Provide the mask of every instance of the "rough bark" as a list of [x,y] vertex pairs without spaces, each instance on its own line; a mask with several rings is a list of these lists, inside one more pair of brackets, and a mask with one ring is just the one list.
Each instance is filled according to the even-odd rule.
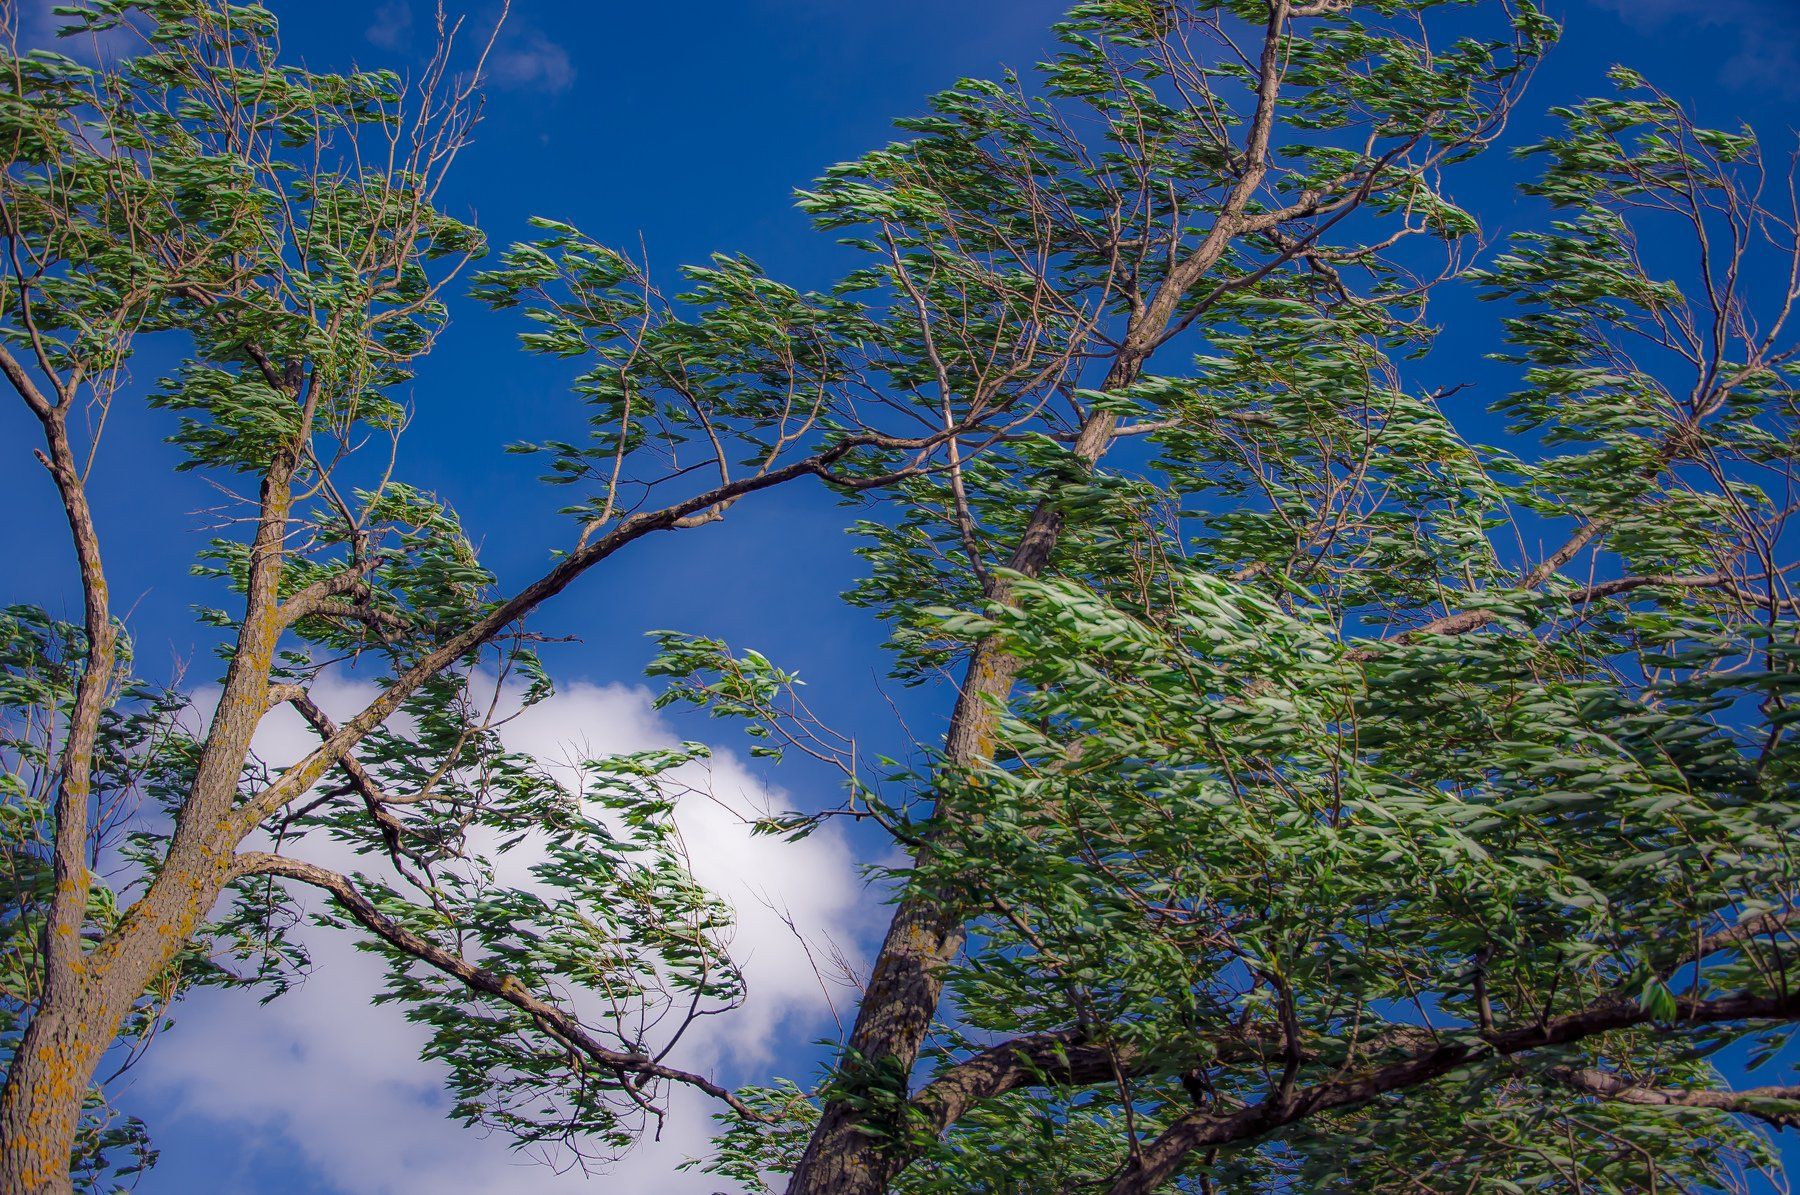
[[27,1027],[14,1056],[12,1071],[22,1078],[8,1084],[0,1103],[0,1191],[8,1195],[63,1195],[71,1190],[70,1155],[87,1089],[87,1080],[99,1058],[91,1048],[91,1035],[84,1032],[80,1005],[66,1007],[46,1001]]
[[[63,482],[65,439],[47,422],[52,468],[64,490],[87,599],[90,646],[60,761],[63,777],[58,800],[55,846],[57,892],[46,932],[48,961],[44,990],[0,1090],[0,1194],[69,1191],[69,1170],[80,1114],[96,1066],[147,984],[173,959],[220,896],[235,838],[222,835],[251,739],[266,709],[268,677],[280,628],[277,596],[291,496],[292,454],[276,458],[263,482],[258,530],[252,546],[245,621],[188,800],[183,806],[164,867],[131,916],[94,950],[83,951],[80,932],[87,897],[88,777],[115,647],[92,522],[75,519],[79,482]],[[96,637],[97,618],[105,638]]]

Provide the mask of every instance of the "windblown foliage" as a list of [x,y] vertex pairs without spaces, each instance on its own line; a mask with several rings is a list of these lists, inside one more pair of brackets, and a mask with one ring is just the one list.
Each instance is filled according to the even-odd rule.
[[[747,1186],[818,1192],[1725,1190],[1777,1162],[1764,1130],[1797,1122],[1800,1092],[1725,1077],[1780,1050],[1795,1022],[1796,640],[1795,212],[1773,210],[1755,137],[1704,130],[1630,71],[1522,151],[1540,224],[1481,259],[1456,166],[1500,138],[1555,27],[1533,7],[1485,0],[1095,0],[1074,7],[1033,76],[961,81],[900,127],[908,138],[829,171],[799,202],[862,260],[824,293],[794,290],[742,257],[718,256],[667,295],[637,262],[550,218],[471,277],[477,301],[524,317],[523,351],[566,362],[585,437],[522,433],[573,524],[534,581],[502,587],[447,500],[392,475],[408,390],[485,238],[439,206],[444,176],[473,127],[480,52],[463,75],[452,28],[420,81],[285,66],[267,9],[205,0],[86,0],[67,20],[134,44],[100,65],[3,39],[0,369],[36,421],[79,569],[80,624],[17,608],[0,617],[0,1049],[0,1189],[98,1188],[152,1157],[142,1126],[107,1120],[102,1064],[140,1048],[195,983],[280,987],[305,967],[301,923],[341,928],[389,961],[386,999],[426,1026],[462,1117],[556,1154],[628,1149],[672,1083],[719,1099],[725,1124],[707,1168]],[[724,906],[689,876],[673,814],[703,747],[547,765],[506,745],[506,719],[551,692],[527,618],[636,539],[716,522],[759,490],[812,478],[857,510],[868,574],[847,599],[888,623],[897,677],[922,686],[961,670],[943,740],[870,748],[824,728],[780,666],[702,635],[658,634],[666,695],[748,723],[764,756],[807,755],[847,774],[846,805],[768,826],[800,834],[831,815],[874,820],[907,849],[894,921],[835,1065],[736,1093],[673,1062],[684,1026],[742,1000]],[[184,464],[231,494],[195,571],[216,592],[217,677],[138,680],[108,590],[87,478],[110,403],[157,408]],[[1483,406],[1446,384],[1427,300],[1447,290],[1498,304],[1505,395]],[[256,732],[286,706],[315,737],[300,759],[262,758]],[[343,675],[370,697],[344,718],[314,692]],[[180,362],[147,388],[128,369],[149,343]]]

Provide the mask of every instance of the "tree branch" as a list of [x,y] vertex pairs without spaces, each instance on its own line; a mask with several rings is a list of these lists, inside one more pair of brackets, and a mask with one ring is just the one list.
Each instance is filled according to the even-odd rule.
[[[1726,572],[1688,576],[1655,574],[1618,578],[1585,586],[1568,594],[1567,601],[1574,606],[1648,587],[1691,589],[1719,589],[1746,600],[1766,603],[1767,597],[1743,588],[1740,580]],[[1459,635],[1490,625],[1501,616],[1489,610],[1469,610],[1439,617],[1403,633],[1397,639],[1402,642],[1410,642],[1427,635]],[[1554,564],[1548,560],[1520,583],[1520,589],[1531,590],[1557,568],[1575,553],[1571,552]],[[1367,659],[1368,648],[1352,654]],[[1785,607],[1800,604],[1783,599],[1780,604]]]
[[[1082,1086],[1115,1081],[1115,1065],[1134,1077],[1173,1073],[1191,1064],[1190,1059],[1151,1055],[1141,1050],[1100,1042],[1091,1028],[1072,1028],[1016,1038],[990,1047],[946,1070],[918,1091],[911,1104],[925,1116],[935,1135],[947,1131],[973,1106],[1012,1091],[1039,1085]],[[1797,913],[1791,910],[1757,915],[1705,935],[1685,949],[1672,969],[1779,932],[1791,925]],[[1258,1039],[1256,1026],[1244,1026],[1208,1042],[1216,1059],[1228,1061],[1259,1061],[1276,1055],[1283,1044],[1280,1035],[1271,1032]],[[1437,1046],[1439,1036],[1420,1027],[1398,1026],[1367,1044],[1370,1052]],[[1742,1093],[1747,1097],[1764,1098],[1758,1093]],[[1707,1102],[1696,1106],[1722,1106]]]
[[435,648],[397,677],[378,697],[301,760],[287,769],[270,787],[240,808],[235,830],[239,838],[262,819],[305,792],[352,747],[396,710],[412,691],[464,655],[478,647],[564,589],[584,572],[626,545],[650,533],[679,527],[686,516],[804,476],[829,477],[829,467],[860,447],[891,445],[887,438],[855,436],[787,466],[713,488],[656,511],[627,516],[606,533],[564,557],[544,575]]
[[726,1103],[737,1114],[757,1122],[768,1118],[738,1099],[729,1090],[704,1077],[661,1064],[645,1054],[617,1051],[596,1040],[578,1020],[562,1009],[532,994],[514,977],[496,975],[404,928],[380,912],[345,876],[299,860],[263,852],[247,852],[237,856],[232,871],[233,880],[252,875],[267,875],[299,881],[329,893],[351,917],[391,946],[462,982],[469,989],[509,1003],[533,1018],[543,1030],[584,1055],[597,1068],[614,1073],[623,1082],[627,1077],[664,1080],[688,1085]]
[[[1121,1073],[1134,1077],[1170,1070],[1168,1058],[1155,1056],[1135,1047],[1097,1040],[1090,1028],[1074,1028],[1017,1038],[986,1049],[951,1067],[921,1089],[910,1103],[925,1116],[933,1134],[941,1134],[955,1124],[971,1107],[1012,1091],[1040,1085],[1082,1086],[1115,1082]],[[1211,1041],[1215,1058],[1231,1061],[1258,1061],[1280,1051],[1281,1041],[1272,1034],[1264,1042],[1254,1039],[1254,1026]],[[1182,1060],[1174,1068],[1191,1066],[1191,1060]]]
[[[387,802],[376,780],[352,753],[346,752],[339,763],[350,779],[352,786],[362,798],[369,816],[379,829],[391,860],[404,876],[408,873],[400,858],[402,850],[401,837],[404,827],[384,806]],[[328,739],[339,731],[336,724],[306,691],[302,689],[284,696],[322,739]]]
[[[1545,1047],[1571,1044],[1608,1032],[1651,1024],[1655,1018],[1637,1002],[1616,999],[1600,1002],[1578,1012],[1537,1025],[1497,1033],[1474,1033],[1442,1044],[1429,1051],[1358,1074],[1298,1089],[1280,1099],[1270,1099],[1243,1109],[1221,1112],[1196,1112],[1177,1119],[1109,1189],[1109,1195],[1148,1195],[1173,1177],[1194,1150],[1247,1142],[1321,1112],[1364,1104],[1386,1093],[1419,1087],[1469,1063],[1527,1053]],[[1685,1025],[1756,1020],[1790,1021],[1800,1019],[1800,990],[1784,996],[1760,996],[1744,993],[1708,1001],[1679,996],[1672,1024]]]
[[[1575,1090],[1588,1095],[1644,1106],[1675,1106],[1714,1110],[1753,1117],[1779,1129],[1800,1127],[1800,1086],[1768,1086],[1738,1091],[1649,1087],[1613,1072],[1592,1068],[1564,1068],[1548,1072]],[[1790,1107],[1771,1107],[1770,1104],[1786,1104]]]

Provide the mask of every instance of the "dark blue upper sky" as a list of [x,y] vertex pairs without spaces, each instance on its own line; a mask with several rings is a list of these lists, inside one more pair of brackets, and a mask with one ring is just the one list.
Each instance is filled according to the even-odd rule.
[[[891,118],[919,112],[925,96],[959,77],[1027,67],[1048,47],[1059,0],[690,0],[680,4],[515,0],[477,141],[454,176],[446,206],[474,213],[496,244],[520,235],[534,213],[568,220],[601,241],[642,249],[668,285],[675,266],[721,251],[749,254],[776,276],[803,286],[828,285],[843,258],[793,207],[791,193],[827,166],[893,138]],[[890,751],[896,744],[877,629],[836,599],[857,571],[842,512],[814,488],[787,488],[740,507],[723,527],[641,543],[546,610],[542,629],[582,636],[552,660],[560,680],[633,681],[649,654],[642,633],[659,626],[721,635],[799,670],[845,725]],[[500,452],[506,442],[571,431],[580,418],[558,371],[514,351],[515,322],[461,303],[451,332],[420,373],[401,473],[453,501],[504,579],[527,578],[567,536],[553,513],[561,497],[534,484],[535,462]],[[1755,124],[1778,155],[1790,146],[1800,84],[1800,0],[1550,0],[1568,35],[1537,77],[1519,118],[1517,141],[1529,140],[1549,106],[1605,89],[1605,68],[1624,61],[1696,108],[1703,122]],[[97,497],[115,595],[129,614],[144,671],[166,680],[176,660],[194,659],[194,681],[212,673],[187,607],[198,595],[186,577],[200,511],[216,500],[197,478],[172,475],[159,416],[120,411],[107,443],[119,480],[102,482]],[[359,1191],[326,1182],[294,1141],[202,1115],[173,1116],[136,1091],[127,1102],[153,1123],[166,1163],[142,1182],[141,1191]],[[39,601],[65,613],[78,608],[48,484],[29,460],[24,412],[0,407],[0,500],[18,515],[0,524],[7,600]],[[269,0],[283,20],[287,53],[317,67],[414,64],[430,40],[429,1]],[[1463,172],[1451,189],[1498,236],[1528,218],[1511,190],[1519,167],[1498,157]],[[1453,302],[1453,325],[1432,364],[1446,384],[1478,377],[1477,355],[1493,344],[1497,311]],[[467,0],[474,26],[493,19],[485,0]],[[182,1023],[154,1048],[181,1050]],[[515,1189],[538,1189],[526,1171]]]
[[[791,194],[826,166],[893,138],[892,118],[920,111],[925,96],[959,77],[1030,65],[1048,47],[1059,0],[917,0],[895,5],[826,0],[695,0],[672,6],[515,0],[477,140],[453,176],[446,206],[475,215],[497,245],[522,234],[528,215],[566,219],[601,241],[643,251],[666,285],[679,265],[719,251],[749,254],[776,276],[803,286],[829,285],[845,258],[794,209]],[[839,609],[834,594],[853,569],[838,510],[797,489],[735,512],[732,527],[635,549],[619,583],[576,588],[549,615],[581,630],[587,645],[569,661],[577,673],[610,679],[640,660],[646,625],[706,629],[824,666],[879,663],[866,628]],[[513,351],[517,323],[466,303],[412,392],[418,415],[404,446],[403,472],[449,497],[485,544],[491,564],[513,579],[538,566],[559,528],[550,516],[561,496],[533,484],[537,462],[500,453],[504,443],[573,429],[581,414],[562,389],[565,374]],[[1635,65],[1715,124],[1751,120],[1783,151],[1800,89],[1800,0],[1554,0],[1569,33],[1536,78],[1515,126],[1518,142],[1531,137],[1549,106],[1605,89],[1604,70],[1615,61]],[[155,672],[200,645],[187,614],[192,513],[216,502],[202,482],[157,468],[175,458],[147,449],[163,432],[147,415],[108,432],[111,451],[132,454],[134,468],[99,499],[115,593],[131,602],[140,658]],[[288,54],[318,67],[413,64],[430,43],[429,0],[275,2]],[[0,489],[27,514],[0,527],[0,556],[16,571],[8,595],[68,607],[68,561],[40,550],[52,494],[21,458],[0,471]],[[1496,153],[1453,176],[1452,191],[1497,236],[1531,219],[1511,190],[1521,168]],[[1433,383],[1465,380],[1492,337],[1496,312],[1457,305]],[[26,430],[22,411],[0,412],[0,432],[10,440]],[[492,6],[470,0],[471,25],[493,18]]]
[[[461,160],[445,205],[475,215],[497,245],[522,234],[531,214],[566,219],[601,241],[643,251],[665,284],[678,266],[720,251],[749,254],[776,276],[803,286],[829,285],[845,258],[794,209],[791,194],[826,166],[893,138],[892,118],[920,111],[925,96],[961,76],[1029,65],[1048,47],[1058,0],[915,0],[898,6],[821,0],[696,0],[670,6],[515,0],[476,143]],[[837,510],[796,489],[735,513],[733,527],[635,550],[624,582],[570,592],[550,617],[581,628],[588,644],[573,662],[578,672],[610,678],[642,654],[640,631],[649,624],[704,628],[830,661],[871,660],[867,630],[838,610],[835,585],[853,570]],[[560,496],[533,484],[536,462],[500,453],[504,443],[572,429],[581,414],[561,389],[565,375],[512,349],[517,323],[466,304],[412,392],[418,415],[404,446],[404,472],[447,495],[486,544],[491,563],[512,578],[537,566],[558,528],[549,517]],[[1615,61],[1635,65],[1714,123],[1754,122],[1782,152],[1800,91],[1800,0],[1558,0],[1568,36],[1538,74],[1515,125],[1518,142],[1531,137],[1549,106],[1605,89],[1603,73]],[[148,416],[108,432],[111,451],[132,453],[134,466],[100,502],[115,592],[132,601],[140,657],[153,671],[196,650],[184,586],[193,513],[215,502],[201,481],[156,469],[160,423]],[[413,64],[430,43],[429,0],[275,2],[288,54],[316,66]],[[68,606],[68,562],[40,550],[52,495],[22,460],[9,463],[0,486],[29,513],[0,527],[0,548],[16,573],[8,595]],[[1520,167],[1496,153],[1453,176],[1452,191],[1497,236],[1531,219],[1511,190]],[[1491,346],[1494,314],[1475,308],[1453,323],[1436,365],[1445,381],[1464,380],[1455,355]],[[0,413],[8,440],[25,431],[22,411]],[[494,15],[471,2],[472,26]]]

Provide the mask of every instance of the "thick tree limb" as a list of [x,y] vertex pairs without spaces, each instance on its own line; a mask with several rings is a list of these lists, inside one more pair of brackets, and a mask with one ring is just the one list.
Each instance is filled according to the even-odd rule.
[[[1121,1073],[1134,1077],[1176,1074],[1186,1062],[1098,1041],[1091,1029],[1073,1028],[1025,1036],[992,1046],[951,1067],[921,1089],[911,1102],[935,1136],[943,1134],[973,1107],[1010,1092],[1038,1086],[1077,1087],[1116,1082]],[[1583,1092],[1636,1104],[1704,1108],[1757,1117],[1779,1128],[1800,1127],[1800,1088],[1768,1087],[1732,1092],[1647,1087],[1606,1071],[1563,1068],[1548,1073]],[[1546,1027],[1496,1035],[1476,1049],[1505,1055],[1648,1021],[1635,1004],[1603,1003]],[[1678,967],[1786,930],[1797,915],[1791,910],[1756,915],[1702,936],[1682,952]],[[1401,1079],[1414,1062],[1437,1057],[1444,1047],[1441,1035],[1421,1027],[1400,1026],[1370,1042],[1364,1055],[1407,1049],[1416,1057],[1374,1072]],[[1255,1027],[1246,1027],[1209,1042],[1213,1059],[1253,1061],[1270,1058],[1282,1043],[1275,1033],[1257,1041]],[[1214,1108],[1211,1117],[1242,1128],[1257,1109],[1239,1109],[1227,1113]],[[1723,1014],[1736,1005],[1716,1003],[1702,1008]],[[1730,1015],[1708,1016],[1705,1012],[1682,1020],[1735,1019]],[[1771,1103],[1795,1102],[1795,1109],[1770,1108]],[[1800,1017],[1797,1008],[1787,1018]]]
[[1036,1084],[1085,1085],[1112,1081],[1115,1074],[1115,1051],[1089,1040],[1086,1031],[1073,1029],[1011,1040],[981,1052],[949,1069],[922,1089],[911,1104],[926,1115],[933,1134],[942,1134],[972,1107],[1003,1094]]
[[312,616],[342,618],[364,623],[374,629],[380,634],[395,634],[413,631],[416,627],[414,620],[402,614],[357,603],[326,599],[313,603],[307,614]]
[[317,612],[319,608],[333,599],[355,593],[365,584],[368,574],[395,559],[385,552],[375,552],[355,561],[341,571],[316,581],[283,603],[284,625]]
[[[1195,1150],[1246,1143],[1321,1112],[1365,1104],[1382,1095],[1425,1085],[1460,1067],[1493,1058],[1514,1056],[1550,1046],[1571,1044],[1612,1031],[1651,1024],[1655,1018],[1636,1001],[1610,1000],[1544,1023],[1503,1032],[1470,1035],[1445,1042],[1434,1049],[1353,1075],[1316,1084],[1242,1109],[1222,1112],[1196,1112],[1176,1120],[1163,1134],[1141,1149],[1138,1159],[1109,1187],[1109,1195],[1148,1195],[1172,1178]],[[1746,993],[1709,1000],[1678,997],[1674,1024],[1683,1025],[1759,1020],[1786,1021],[1800,1019],[1800,991],[1784,996],[1759,996]]]
[[[1120,1069],[1132,1076],[1174,1073],[1187,1063],[1100,1042],[1090,1029],[1072,1028],[1021,1037],[997,1044],[945,1070],[919,1091],[911,1102],[938,1135],[948,1130],[972,1107],[1012,1091],[1039,1085],[1081,1086],[1114,1082]],[[1783,932],[1797,916],[1792,910],[1756,915],[1703,936],[1689,946],[1669,971],[1729,949]],[[1271,1033],[1260,1041],[1253,1025],[1209,1041],[1214,1059],[1253,1060],[1269,1057],[1281,1047],[1279,1037]],[[1420,1051],[1437,1046],[1440,1035],[1422,1027],[1398,1026],[1365,1044],[1364,1056],[1400,1049]],[[1769,1088],[1740,1094],[1746,1099],[1791,1098],[1770,1094],[1781,1089]],[[1697,1102],[1694,1106],[1724,1107],[1714,1102]],[[1702,1093],[1708,1098],[1729,1093]],[[1630,1102],[1673,1102],[1635,1099]]]

